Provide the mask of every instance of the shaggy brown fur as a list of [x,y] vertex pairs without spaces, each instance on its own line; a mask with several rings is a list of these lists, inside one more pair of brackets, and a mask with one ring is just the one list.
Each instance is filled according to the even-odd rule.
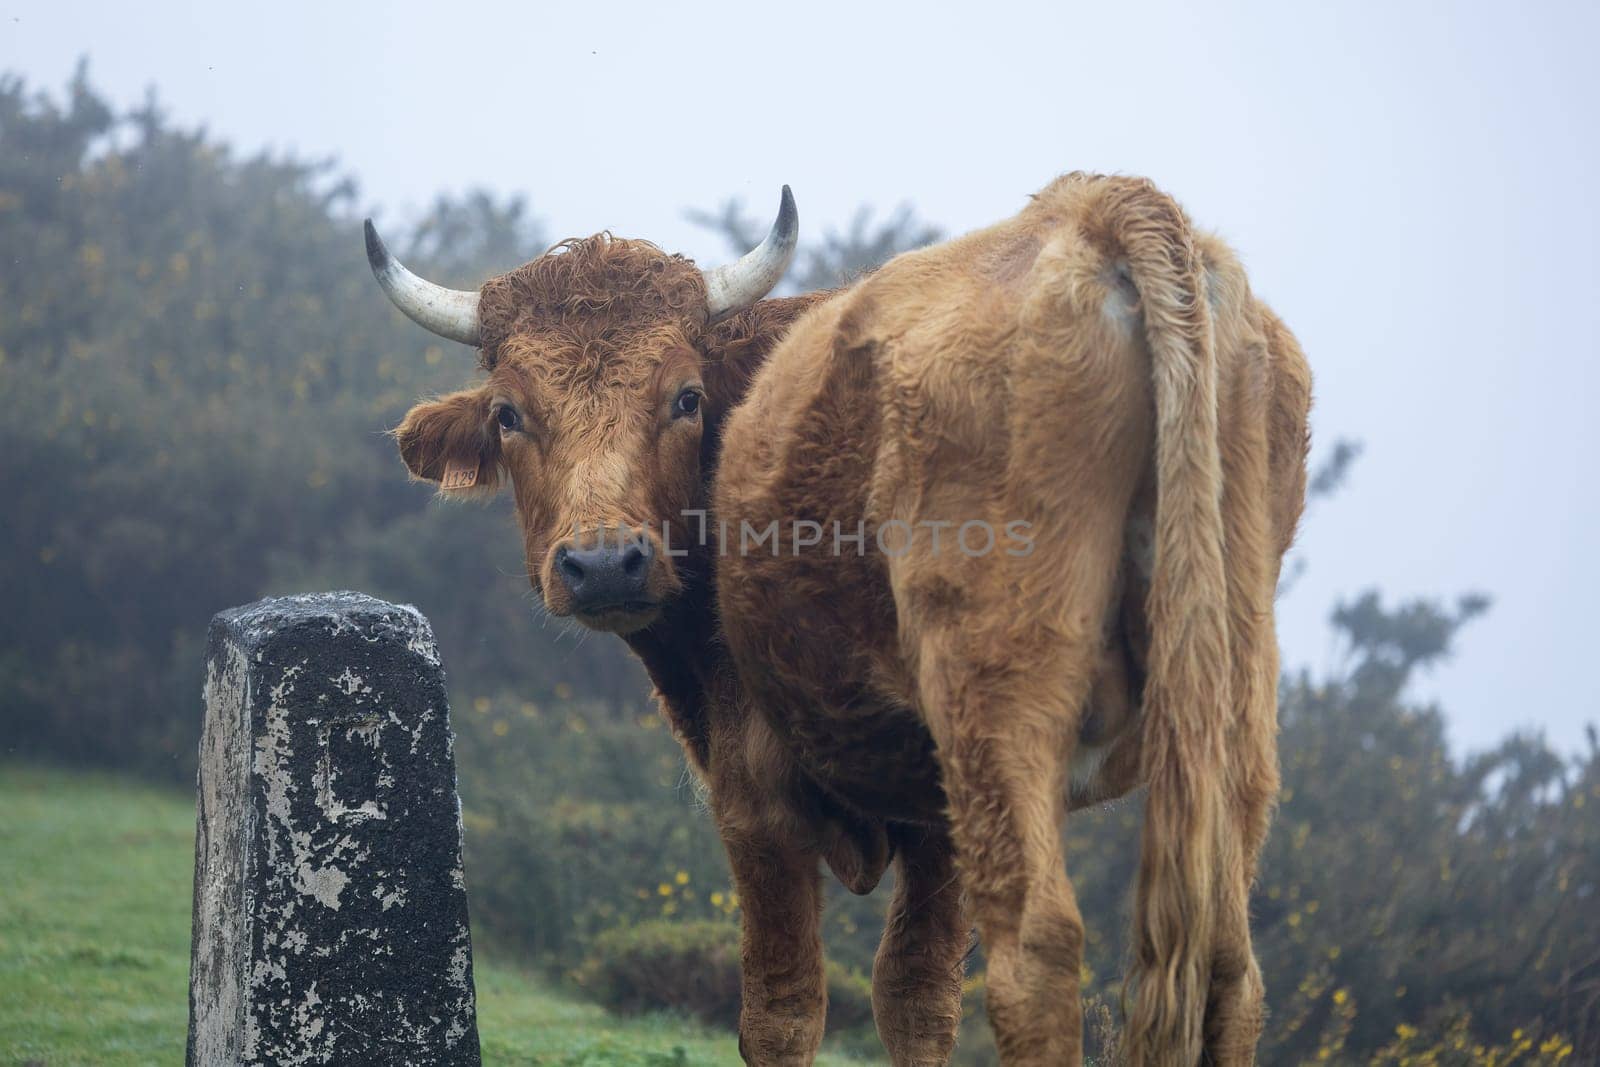
[[[735,554],[722,563],[717,592],[727,638],[751,698],[798,761],[847,811],[950,828],[968,908],[987,949],[989,1013],[1006,1064],[1080,1063],[1079,973],[1084,932],[1061,852],[1060,822],[1069,806],[1149,786],[1136,903],[1127,1057],[1134,1064],[1250,1063],[1260,1030],[1262,987],[1248,937],[1248,889],[1276,790],[1273,586],[1303,503],[1309,373],[1293,337],[1250,293],[1241,268],[1219,241],[1196,237],[1179,207],[1144,181],[1072,175],[1049,186],[1015,219],[943,246],[904,256],[802,318],[772,355],[728,424],[716,500],[720,519],[755,526],[798,518],[874,531],[898,521],[916,530],[890,553]],[[1031,551],[966,555],[953,544],[960,523],[980,522],[997,531],[1018,520],[1031,524]],[[895,1062],[939,1062],[931,1046]]]
[[[1246,894],[1276,788],[1271,590],[1303,499],[1308,372],[1291,336],[1249,293],[1240,269],[1219,243],[1194,238],[1177,207],[1143,183],[1072,176],[1053,185],[1014,221],[900,260],[843,293],[765,302],[707,328],[703,282],[691,263],[644,243],[601,236],[572,242],[482,288],[483,385],[412,409],[395,434],[412,473],[437,481],[448,463],[479,463],[478,491],[512,480],[532,583],[553,615],[572,611],[552,571],[554,550],[574,537],[644,524],[657,542],[649,613],[579,620],[623,635],[653,676],[664,712],[705,784],[744,907],[742,1053],[753,1064],[808,1064],[816,1053],[825,1014],[818,858],[856,892],[869,891],[892,861],[897,885],[874,970],[874,1017],[894,1064],[946,1063],[960,1016],[960,968],[974,921],[987,943],[991,1019],[1006,1063],[1077,1063],[1080,924],[1057,833],[1063,812],[1152,783],[1137,911],[1135,988],[1127,1046],[1135,1063],[1249,1062],[1260,1025],[1260,980],[1249,948]],[[716,557],[683,514],[708,505],[714,476],[723,520],[866,523],[867,539],[889,518],[1032,523],[1034,552],[981,560],[937,551],[920,529],[902,557],[875,551]],[[672,401],[684,388],[704,391],[698,419],[673,418]],[[737,673],[715,625],[714,589],[720,596]],[[514,432],[495,425],[503,405],[522,416]]]
[[642,241],[617,240],[605,232],[589,238],[565,240],[542,257],[486,283],[481,289],[479,311],[481,358],[485,370],[492,370],[505,344],[516,334],[555,334],[576,345],[616,335],[619,324],[676,319],[692,322],[705,320],[706,287],[701,274],[691,261]]

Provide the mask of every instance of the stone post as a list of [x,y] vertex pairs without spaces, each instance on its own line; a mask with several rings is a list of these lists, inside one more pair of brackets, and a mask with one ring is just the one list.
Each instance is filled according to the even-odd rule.
[[200,753],[187,1063],[193,1067],[281,1064],[480,1064],[462,857],[462,831],[444,679],[430,626],[419,612],[352,592],[267,599],[216,615],[209,632],[205,718]]

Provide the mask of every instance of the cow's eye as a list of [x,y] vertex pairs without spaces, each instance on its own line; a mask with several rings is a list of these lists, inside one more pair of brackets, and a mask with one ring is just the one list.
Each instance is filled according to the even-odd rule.
[[690,387],[681,391],[674,402],[674,416],[685,417],[691,416],[698,412],[701,398],[699,393]]
[[521,427],[521,418],[517,411],[509,405],[503,404],[497,407],[495,411],[495,419],[503,431],[515,431]]

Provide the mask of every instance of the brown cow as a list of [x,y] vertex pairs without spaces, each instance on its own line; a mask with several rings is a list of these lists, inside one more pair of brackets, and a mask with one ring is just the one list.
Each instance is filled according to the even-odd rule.
[[[773,550],[730,552],[716,581],[722,622],[749,698],[770,720],[784,752],[849,811],[933,830],[899,856],[907,879],[954,864],[988,958],[988,1014],[1005,1064],[1079,1064],[1082,925],[1062,856],[1061,822],[1068,807],[1148,786],[1137,894],[1127,1058],[1136,1065],[1249,1064],[1262,1026],[1262,987],[1248,931],[1247,894],[1277,788],[1274,587],[1304,499],[1310,374],[1294,338],[1250,292],[1241,266],[1218,240],[1194,235],[1179,206],[1143,180],[1070,175],[1048,186],[1014,219],[941,246],[905,255],[800,318],[769,359],[726,426],[715,500],[718,519],[741,530],[780,528]],[[879,1027],[900,1032],[896,1062],[942,1062],[956,992],[944,1004],[904,998],[879,1006]],[[936,947],[964,925],[953,893],[934,891],[921,913]],[[922,983],[913,954],[895,950],[877,960],[875,986]],[[810,885],[789,888],[791,915],[815,909]],[[810,1031],[809,1005],[795,1005],[795,1027]]]
[[[571,243],[471,294],[439,289],[404,272],[369,231],[369,255],[380,281],[406,313],[437,333],[480,346],[487,383],[412,410],[396,434],[414,474],[473,491],[512,478],[533,582],[550,610],[623,635],[649,668],[667,715],[704,781],[744,904],[742,1051],[752,1063],[809,1063],[822,1033],[819,855],[856,891],[870,889],[894,850],[898,884],[874,972],[874,1016],[894,1063],[944,1063],[953,1045],[967,932],[963,883],[990,953],[990,1008],[1007,1062],[1076,1061],[1078,923],[1054,834],[1061,811],[1151,781],[1131,1050],[1143,1063],[1192,1062],[1209,978],[1206,1046],[1227,1063],[1250,1058],[1260,1010],[1243,897],[1273,791],[1270,581],[1300,509],[1308,381],[1293,339],[1249,296],[1239,269],[1219,244],[1193,249],[1182,215],[1143,184],[1072,179],[1053,187],[1015,221],[939,250],[908,256],[844,294],[750,304],[775,282],[794,236],[789,197],[772,238],[738,265],[705,274],[649,245],[600,237]],[[903,560],[875,554],[720,559],[694,530],[719,458],[720,427],[785,329],[816,304],[733,426],[720,498],[728,513],[760,521],[857,519],[867,542],[897,521],[1023,521],[1032,532],[1029,555],[949,567],[917,526]],[[741,669],[738,680],[721,650],[710,606],[715,565]],[[1168,474],[1172,451],[1186,475],[1209,459],[1223,512]],[[1178,395],[1184,432],[1147,443]],[[1212,311],[1194,297],[1201,260]],[[981,686],[994,711],[968,714]],[[650,529],[644,540],[611,536],[622,527]],[[1169,343],[1172,319],[1195,355]]]

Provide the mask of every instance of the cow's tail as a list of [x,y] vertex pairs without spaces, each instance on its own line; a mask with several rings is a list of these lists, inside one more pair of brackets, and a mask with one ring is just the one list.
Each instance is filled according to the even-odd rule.
[[1153,377],[1157,493],[1154,564],[1147,604],[1150,640],[1142,729],[1143,778],[1148,787],[1134,914],[1131,998],[1125,1047],[1130,1065],[1193,1067],[1200,1058],[1216,918],[1216,888],[1225,799],[1224,727],[1230,707],[1221,457],[1218,435],[1216,354],[1202,266],[1187,219],[1176,203],[1146,182],[1111,180],[1107,234],[1121,256],[1139,294]]

